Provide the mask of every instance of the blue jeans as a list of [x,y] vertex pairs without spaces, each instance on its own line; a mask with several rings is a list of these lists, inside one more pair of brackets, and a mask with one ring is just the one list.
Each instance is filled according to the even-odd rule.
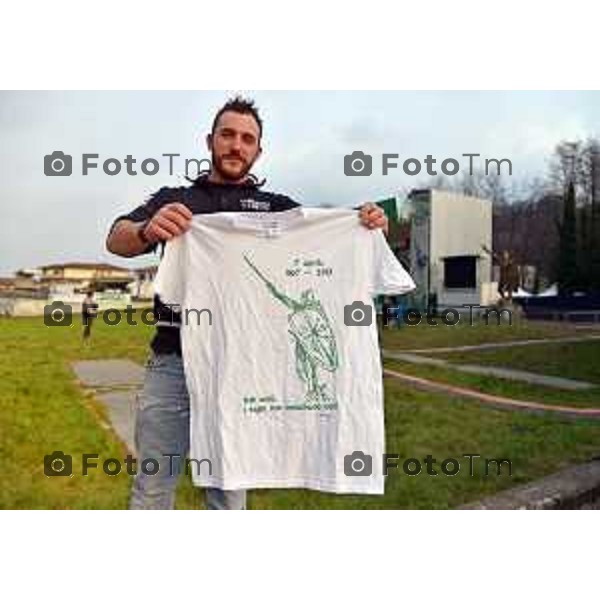
[[[129,509],[174,509],[176,487],[181,468],[188,453],[190,442],[190,402],[184,374],[182,357],[175,354],[157,354],[153,353],[146,364],[145,381],[141,392],[138,396],[135,426],[135,441],[138,463],[129,505]],[[208,487],[206,491],[206,504],[208,509],[246,509],[246,490],[224,490]],[[150,457],[158,462],[159,468],[156,474],[144,473],[141,468],[142,462]]]

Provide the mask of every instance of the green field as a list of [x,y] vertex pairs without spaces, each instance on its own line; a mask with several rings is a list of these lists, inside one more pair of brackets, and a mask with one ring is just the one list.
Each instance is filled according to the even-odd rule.
[[[58,449],[75,456],[84,452],[117,457],[124,456],[125,450],[112,432],[99,425],[98,414],[101,409],[92,396],[79,387],[70,368],[70,361],[97,358],[128,358],[142,364],[147,356],[147,345],[152,333],[151,327],[119,325],[111,327],[99,320],[95,323],[91,347],[81,347],[79,323],[72,327],[45,327],[41,318],[0,319],[0,455],[4,469],[3,484],[0,488],[0,508],[21,508],[118,509],[126,507],[131,480],[127,474],[110,477],[95,469],[88,477],[44,477],[42,457]],[[385,495],[380,497],[343,496],[300,490],[272,490],[254,491],[249,494],[249,507],[267,509],[318,508],[448,508],[552,472],[568,464],[588,459],[600,452],[600,421],[562,421],[556,418],[501,411],[464,401],[416,391],[397,381],[385,379],[387,452],[422,460],[429,453],[440,462],[448,457],[461,460],[461,473],[455,477],[422,475],[410,477],[398,470],[389,476]],[[390,348],[442,346],[490,341],[491,334],[478,328],[468,330],[443,328],[442,333],[419,327],[384,333],[384,342]],[[479,454],[485,458],[509,458],[512,462],[513,477],[505,473],[486,476],[478,470],[472,478],[468,473],[468,461],[461,456],[466,453]],[[202,508],[202,496],[184,476],[178,490],[178,508]],[[565,335],[565,329],[537,327],[512,328],[502,335],[514,338]]]

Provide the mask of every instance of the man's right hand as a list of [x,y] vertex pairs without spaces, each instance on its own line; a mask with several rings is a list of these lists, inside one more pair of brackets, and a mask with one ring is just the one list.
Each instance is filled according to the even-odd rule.
[[151,246],[157,243],[170,240],[184,233],[190,228],[192,217],[191,211],[181,203],[171,203],[162,207],[149,220],[144,223],[123,219],[116,223],[107,237],[106,247],[109,252],[125,257],[133,257],[146,253]]
[[168,241],[186,232],[191,227],[192,213],[183,203],[171,203],[162,207],[147,223],[143,229],[144,235],[148,242],[153,244],[161,241]]

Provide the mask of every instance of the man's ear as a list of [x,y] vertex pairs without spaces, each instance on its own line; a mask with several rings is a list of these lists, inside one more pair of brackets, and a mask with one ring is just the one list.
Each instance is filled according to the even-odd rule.
[[212,134],[207,134],[206,139],[207,149],[212,152]]

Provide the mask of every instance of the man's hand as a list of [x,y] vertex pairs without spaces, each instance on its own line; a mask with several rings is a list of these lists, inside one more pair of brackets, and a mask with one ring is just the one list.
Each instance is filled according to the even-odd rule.
[[184,205],[180,203],[172,203],[164,206],[159,210],[145,223],[136,222],[124,219],[117,222],[107,238],[106,246],[108,251],[123,257],[133,257],[147,252],[150,246],[159,242],[170,240],[184,233],[191,227],[192,212]]
[[143,229],[144,237],[151,243],[170,240],[184,233],[190,228],[192,217],[191,211],[182,203],[171,203],[162,207],[147,223]]
[[372,203],[366,203],[360,207],[359,217],[362,224],[370,229],[381,228],[387,236],[388,230],[388,220],[383,210],[378,206]]

